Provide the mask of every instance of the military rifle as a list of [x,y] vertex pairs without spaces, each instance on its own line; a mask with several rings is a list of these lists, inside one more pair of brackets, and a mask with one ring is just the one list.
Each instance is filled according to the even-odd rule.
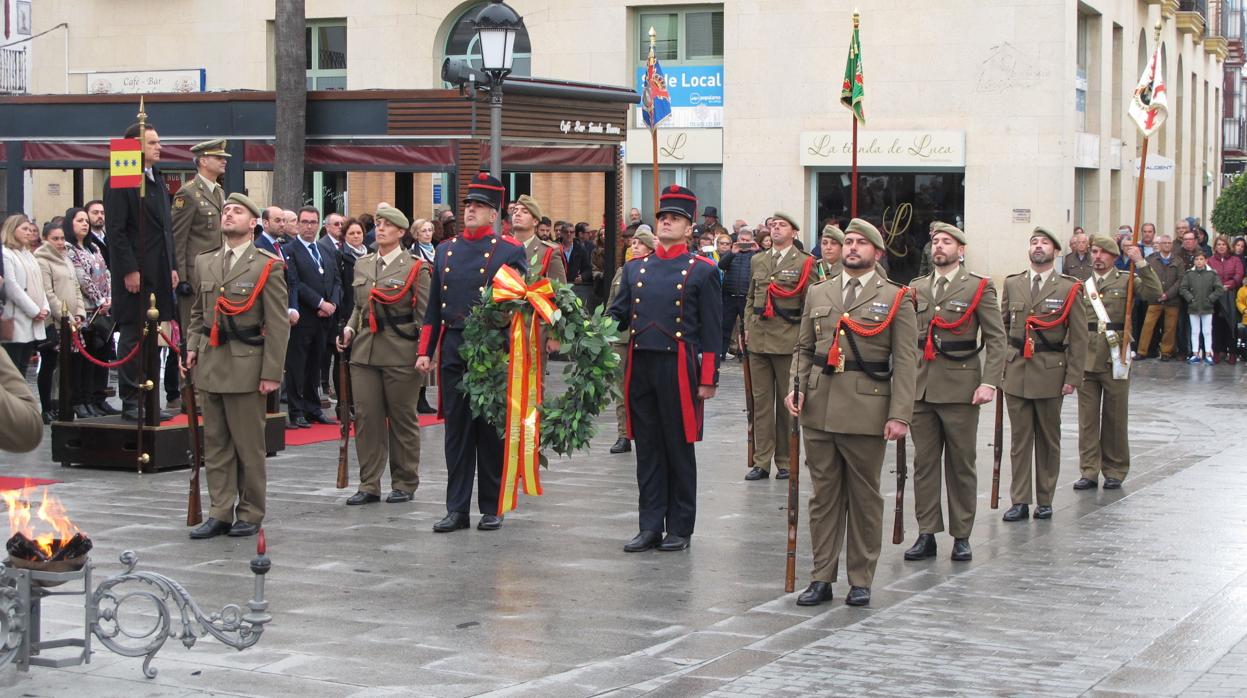
[[999,509],[999,498],[1000,480],[1003,451],[1003,431],[1004,397],[1003,392],[999,391],[996,398],[993,444],[993,462],[990,509]]
[[903,502],[907,476],[906,453],[906,437],[902,437],[896,441],[896,463],[897,485],[895,505],[895,512],[892,539],[893,544],[901,544],[904,540],[904,511]]
[[739,337],[744,386],[747,417],[747,468],[752,468],[754,464],[755,447],[754,426],[754,401],[752,393],[752,380],[746,338],[746,332],[744,328],[744,316],[741,320],[741,329]]
[[200,472],[203,458],[199,415],[196,402],[192,370],[187,368],[185,362],[187,351],[187,339],[186,334],[179,325],[178,350],[184,373],[181,391],[182,403],[188,418],[188,437],[190,445],[191,465],[191,475],[189,485],[187,511],[187,526],[196,526],[202,523]]
[[340,426],[340,442],[336,488],[341,489],[347,488],[349,483],[347,468],[349,457],[348,449],[351,425],[351,395],[349,370],[347,356],[342,350],[339,354],[338,395],[338,402]]
[[[795,591],[797,532],[799,513],[800,436],[799,417],[792,417],[789,436],[790,473],[788,483],[787,540],[785,582],[785,592]],[[801,394],[798,375],[793,376],[793,405],[800,405]]]

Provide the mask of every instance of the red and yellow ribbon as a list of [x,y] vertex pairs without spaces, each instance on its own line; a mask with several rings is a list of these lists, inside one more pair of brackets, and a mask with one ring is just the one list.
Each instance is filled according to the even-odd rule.
[[542,494],[539,472],[540,430],[539,408],[542,401],[542,356],[544,352],[540,327],[541,321],[551,326],[558,320],[559,312],[553,300],[555,290],[547,278],[527,286],[519,272],[509,266],[503,266],[493,279],[492,297],[495,303],[520,301],[532,306],[534,314],[529,324],[522,309],[512,315],[506,396],[506,421],[502,480],[498,508],[499,516],[516,508],[519,489],[531,496]]

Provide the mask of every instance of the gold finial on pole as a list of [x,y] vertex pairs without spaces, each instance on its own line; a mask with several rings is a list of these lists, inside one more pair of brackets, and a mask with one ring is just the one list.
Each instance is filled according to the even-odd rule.
[[[138,137],[140,144],[140,160],[141,170],[146,170],[147,166],[146,159],[146,139],[145,135],[147,115],[145,111],[145,99],[143,95],[140,95],[140,101],[139,110],[137,116],[139,128]],[[140,200],[145,199],[146,191],[146,177],[145,172],[141,172],[139,192]]]
[[858,30],[860,23],[860,11],[855,7],[853,14],[853,27]]
[[1161,35],[1163,24],[1162,20],[1158,20],[1154,26],[1154,32],[1155,40],[1159,41]]
[[652,61],[655,55],[655,50],[657,33],[654,27],[652,26],[648,30],[649,42],[649,57]]
[[149,308],[146,312],[147,318],[152,321],[156,321],[159,320],[159,311],[157,305],[156,295],[152,293],[149,298]]

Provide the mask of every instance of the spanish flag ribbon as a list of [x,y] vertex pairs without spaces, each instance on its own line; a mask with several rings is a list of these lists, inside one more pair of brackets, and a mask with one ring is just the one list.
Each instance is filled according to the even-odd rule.
[[110,139],[109,163],[110,175],[109,183],[111,189],[132,188],[139,188],[142,181],[142,147],[138,139]]
[[533,308],[532,320],[528,322],[526,308],[515,312],[512,316],[506,392],[506,418],[503,469],[498,508],[499,517],[516,508],[518,491],[522,488],[525,494],[532,496],[543,494],[539,476],[540,422],[539,408],[542,401],[543,354],[541,322],[552,325],[559,320],[560,312],[554,302],[554,288],[547,278],[527,286],[521,274],[509,266],[503,266],[494,277],[492,295],[494,302],[523,301]]

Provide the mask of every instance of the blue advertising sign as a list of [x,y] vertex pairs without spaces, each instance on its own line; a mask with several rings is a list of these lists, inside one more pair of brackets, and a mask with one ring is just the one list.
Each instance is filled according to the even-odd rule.
[[[663,66],[672,107],[723,107],[723,65],[712,66]],[[642,66],[636,69],[636,85],[638,93],[644,90],[646,67]]]

